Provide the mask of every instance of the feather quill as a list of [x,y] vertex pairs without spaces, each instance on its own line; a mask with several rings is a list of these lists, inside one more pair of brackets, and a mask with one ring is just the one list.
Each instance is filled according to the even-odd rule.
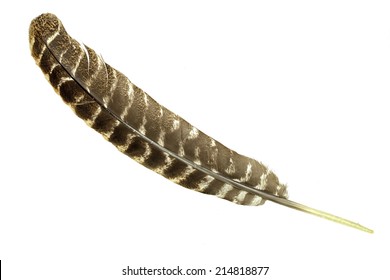
[[261,163],[251,158],[238,154],[202,132],[177,115],[158,103],[146,93],[136,86],[124,75],[103,61],[102,57],[89,47],[79,43],[67,34],[60,20],[54,14],[42,14],[31,22],[29,36],[31,54],[55,90],[79,117],[125,154],[146,167],[182,186],[203,193],[217,196],[240,205],[261,205],[268,200],[302,211],[319,216],[366,231],[373,232],[358,224],[289,200],[286,186],[280,183],[276,175]]

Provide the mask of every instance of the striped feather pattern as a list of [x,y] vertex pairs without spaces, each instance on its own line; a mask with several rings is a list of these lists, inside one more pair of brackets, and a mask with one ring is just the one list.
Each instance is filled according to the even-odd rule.
[[243,156],[228,148],[199,130],[177,115],[158,103],[120,72],[110,66],[90,48],[79,43],[68,35],[59,19],[54,14],[43,14],[32,21],[29,33],[31,53],[37,64],[55,90],[77,115],[125,154],[141,164],[180,185],[193,190],[212,195],[243,205],[262,205],[265,200],[259,196],[248,192],[214,177],[214,173],[281,198],[287,198],[286,186],[279,183],[277,176],[261,163],[251,158]]

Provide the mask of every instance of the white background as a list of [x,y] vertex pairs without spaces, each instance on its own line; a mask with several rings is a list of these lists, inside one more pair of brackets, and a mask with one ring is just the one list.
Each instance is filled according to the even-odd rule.
[[[0,255],[3,279],[149,279],[154,278],[121,276],[122,268],[145,266],[149,268],[173,267],[214,269],[218,266],[270,266],[267,277],[241,276],[234,279],[389,279],[389,210],[390,109],[390,4],[386,1],[68,1],[14,1],[1,4],[1,56],[0,235]],[[291,199],[359,222],[376,230],[373,235],[368,234],[268,202],[262,207],[244,207],[182,188],[157,175],[123,155],[75,116],[54,92],[30,56],[28,41],[29,22],[43,12],[54,12],[62,21],[70,35],[101,53],[107,62],[122,72],[159,102],[202,130],[238,152],[265,162],[288,185]],[[184,279],[214,279],[211,273],[202,277],[180,277]]]

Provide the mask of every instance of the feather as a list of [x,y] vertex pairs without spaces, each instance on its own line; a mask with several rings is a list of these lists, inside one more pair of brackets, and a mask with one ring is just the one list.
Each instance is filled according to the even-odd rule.
[[66,104],[70,106],[78,116],[126,155],[148,168],[176,183],[189,189],[216,196],[241,205],[261,205],[267,200],[364,230],[371,231],[358,224],[288,200],[286,186],[280,183],[276,175],[264,165],[254,159],[238,154],[202,132],[177,115],[158,103],[146,93],[131,82],[126,76],[103,61],[102,57],[89,47],[79,43],[68,35],[59,19],[54,14],[42,14],[31,22],[29,36],[31,54],[47,79]]

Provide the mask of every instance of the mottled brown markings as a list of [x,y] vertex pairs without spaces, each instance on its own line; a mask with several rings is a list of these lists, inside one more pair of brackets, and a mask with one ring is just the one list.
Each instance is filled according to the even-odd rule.
[[245,182],[249,182],[252,176],[252,164],[249,162],[247,165],[246,171],[245,172],[245,176],[240,179]]
[[64,78],[68,77],[68,76],[65,70],[58,64],[51,70],[51,73],[49,77],[49,81],[53,87],[57,89],[60,84],[63,80]]
[[192,127],[189,133],[188,139],[195,139],[199,136],[199,132],[200,133],[198,129],[194,127]]
[[[264,166],[253,160],[249,160],[247,166],[250,164],[251,168],[248,177],[249,175],[249,179],[245,181],[250,185],[251,185],[255,186],[260,184],[261,180],[260,175],[267,172],[267,170]],[[248,167],[247,167],[247,171],[245,172],[248,172]]]
[[151,152],[145,160],[144,163],[144,165],[151,169],[156,169],[160,168],[166,164],[166,153],[162,152],[162,151],[155,148],[156,147],[151,147]]
[[[73,71],[76,78],[77,76],[77,80],[84,88],[88,88],[89,83],[88,82],[90,78],[90,74],[91,74],[96,71],[96,69],[92,70],[88,69],[90,68],[90,64],[87,59],[85,54],[81,59],[78,64],[77,68],[74,67],[77,65],[77,61],[72,61],[72,58],[69,58],[71,64],[66,64],[69,71],[70,68],[72,73]],[[78,49],[78,55],[82,55],[83,53],[81,49]]]
[[[104,105],[107,107],[109,106],[108,104],[113,102],[112,99],[114,94],[115,94],[119,79],[117,76],[117,71],[110,66],[111,65],[106,64],[105,67],[106,67],[107,75],[107,81],[106,81],[108,89],[105,96],[103,98]],[[129,104],[131,101],[129,97],[129,99]],[[120,115],[122,119],[122,117],[124,116]],[[130,83],[128,80],[128,84]]]
[[[199,145],[198,147],[197,144],[198,143],[194,144],[194,147],[193,152],[194,150],[192,157],[193,155],[193,160],[195,164],[200,165],[201,165],[201,162],[199,157],[200,151]],[[191,156],[190,154],[189,156]]]
[[242,191],[235,188],[232,189],[225,194],[224,199],[225,199],[238,203],[238,200],[237,202],[236,198]]
[[176,159],[173,159],[169,167],[164,170],[164,176],[170,179],[175,179],[175,178],[180,176],[186,169],[188,165]]
[[71,104],[75,104],[85,96],[85,93],[83,89],[76,83],[72,80],[70,80],[63,83],[59,86],[59,93],[65,103]]
[[183,133],[182,135],[183,130],[181,129],[182,125],[185,125],[186,121],[182,120],[178,121],[179,117],[175,114],[164,108],[164,114],[161,120],[162,126],[165,132],[164,139],[165,137],[164,143],[165,147],[170,150],[178,154],[181,150],[182,153],[184,148],[183,145]]
[[196,189],[193,189],[199,192],[202,192],[203,194],[203,190],[208,187],[211,182],[217,179],[215,179],[215,178],[209,175],[206,175],[199,183]]
[[[109,79],[108,78],[108,72],[107,65],[104,60],[101,54],[98,55],[98,56],[102,69],[102,78],[99,82],[104,85],[105,92],[107,93],[111,85],[108,84]],[[104,103],[103,104],[104,106]]]
[[217,194],[219,190],[224,184],[223,182],[216,179],[214,179],[205,187],[200,190],[201,192],[206,194],[215,195]]
[[180,174],[181,175],[171,180],[183,186],[186,186],[181,183],[183,181],[194,172],[197,170],[193,167],[189,165],[188,165],[186,169]]
[[157,143],[161,146],[165,147],[165,130],[161,128],[160,132],[158,136]]
[[111,116],[107,111],[102,110],[97,117],[96,117],[92,126],[93,129],[104,135],[106,135],[111,134],[114,128],[118,125],[118,121]]
[[144,125],[145,133],[146,136],[157,142],[159,138],[161,131],[161,120],[160,113],[161,115],[160,108],[161,108],[159,104],[155,101],[149,97],[147,109],[145,113],[145,115],[146,121]]
[[267,190],[271,193],[275,195],[279,195],[279,183],[278,179],[275,174],[271,173],[269,173],[267,177]]
[[266,172],[262,174],[261,173],[260,180],[259,189],[262,190],[264,190],[267,186],[267,178],[270,171],[268,169],[267,172]]
[[82,103],[78,103],[74,105],[74,108],[75,112],[77,115],[78,116],[84,120],[93,120],[94,117],[97,110],[98,112],[99,108],[99,104],[92,100],[84,100]]
[[184,179],[180,182],[182,184],[188,188],[193,189],[195,189],[199,188],[200,183],[203,181],[206,175],[205,173],[198,170],[196,170],[190,174]]
[[69,47],[65,47],[59,50],[56,54],[56,60],[57,60],[59,64],[60,64],[64,63],[62,61],[65,54],[65,53],[69,52],[73,49],[72,45],[67,46]]
[[67,65],[67,71],[71,73],[74,76],[79,67],[79,65],[84,58],[85,55],[83,51],[77,46],[75,45],[79,45],[78,42],[73,39],[70,38],[70,43],[68,47],[62,56],[60,61],[62,65]]
[[183,141],[179,141],[181,140],[177,141],[179,142],[179,146],[178,155],[181,157],[185,157],[185,152],[183,146]]
[[123,120],[128,123],[133,127],[138,130],[142,124],[142,121],[145,114],[146,108],[145,99],[144,101],[143,95],[144,95],[143,91],[139,88],[137,86],[133,85],[134,95],[132,105],[132,109],[128,110],[128,114],[126,116],[125,115]]
[[226,173],[231,175],[232,174],[235,172],[235,167],[234,162],[232,157],[230,157],[228,163],[229,161],[228,167],[225,169],[224,170]]
[[107,74],[105,66],[105,64],[101,59],[101,57],[97,55],[94,51],[87,46],[86,46],[89,56],[89,66],[87,71],[89,75],[85,78],[84,82],[88,87],[91,93],[92,92],[96,92],[99,90],[104,93],[107,94],[108,87],[107,86],[106,81]]
[[[71,75],[73,75],[74,76],[78,68],[81,61],[86,54],[84,53],[86,52],[81,52],[80,49],[81,48],[83,48],[83,45],[81,44],[78,45],[81,47],[79,48],[74,45],[70,48],[68,50],[64,55],[62,58],[61,62],[65,64],[68,63],[69,63],[71,70]],[[71,60],[70,61],[67,55],[69,52]]]
[[[50,45],[53,41],[55,41],[56,37],[57,39],[59,34],[61,31],[64,31],[63,27],[60,25],[56,25],[57,29],[49,35],[49,33],[45,41],[46,43],[46,45]],[[53,27],[54,29],[54,26]]]
[[174,157],[166,153],[164,153],[164,165],[155,168],[154,171],[167,178],[164,173],[167,168],[171,165],[173,160],[174,160]]
[[[115,87],[110,86],[110,88],[113,88],[113,92],[106,92],[102,93],[103,99],[106,98],[108,101],[106,107],[110,108],[116,114],[121,117],[122,121],[124,118],[125,113],[126,115],[126,110],[128,110],[132,107],[133,101],[133,97],[131,84],[127,81],[123,75],[113,74],[117,71],[113,69],[108,71],[110,75],[117,75],[117,81]],[[113,83],[111,80],[109,84]]]
[[57,62],[50,52],[49,49],[45,48],[42,54],[39,66],[42,70],[44,74],[49,74],[53,66],[53,64]]
[[[218,193],[217,191],[216,196],[220,197],[221,198],[225,198],[226,194],[231,190],[234,188],[229,184],[224,183],[220,189],[219,187]],[[233,201],[236,203],[239,201],[236,197]]]
[[162,125],[165,129],[167,134],[175,133],[176,131],[179,127],[180,122],[178,120],[179,116],[172,112],[161,106],[162,107],[164,112],[163,114],[162,121]]
[[177,118],[173,120],[173,125],[172,123],[171,131],[177,130],[179,129],[182,122],[182,119],[181,121],[180,117],[177,116]]
[[200,157],[195,154],[196,152],[196,148],[198,144],[198,141],[199,137],[197,137],[193,138],[193,136],[192,132],[194,131],[194,127],[193,127],[187,123],[182,122],[182,126],[180,127],[182,140],[182,145],[183,151],[186,157],[192,160],[194,160]]
[[50,50],[54,51],[57,56],[57,60],[60,56],[60,53],[62,53],[68,49],[66,48],[71,46],[70,38],[67,34],[65,35],[61,35],[59,34],[64,34],[65,30],[60,26],[58,26],[58,30],[51,36],[45,40],[45,44],[50,48]]
[[246,205],[256,205],[255,200],[256,197],[258,197],[254,195],[249,193],[246,193],[243,200],[242,200],[241,204]]
[[146,134],[145,125],[147,122],[146,116],[144,115],[142,119],[141,125],[139,126],[138,131],[143,135],[145,135]]
[[42,55],[43,52],[46,48],[45,44],[39,39],[34,39],[33,45],[32,45],[31,50],[32,56],[38,61],[40,66],[40,62]]
[[[106,64],[105,63],[105,68],[106,76],[103,83],[104,83],[104,87],[107,89],[105,93],[106,93],[104,97],[103,95],[103,103],[107,108],[107,105],[111,100],[114,93],[117,85],[116,72],[110,65]],[[128,102],[130,101],[129,99]]]
[[[233,176],[239,180],[243,177],[246,177],[244,176],[246,172],[247,162],[242,162],[239,164],[235,163],[234,166],[234,169]],[[236,156],[235,154],[235,156],[234,159]],[[233,161],[235,162],[235,160]]]
[[247,193],[243,191],[240,191],[238,195],[237,195],[235,199],[237,204],[243,205],[242,204],[245,198],[245,196]]
[[113,144],[117,146],[121,146],[125,145],[127,141],[127,137],[129,133],[129,130],[127,126],[122,123],[119,123],[114,129],[111,135],[110,136],[109,141]]
[[178,152],[180,148],[180,142],[178,141],[180,138],[180,132],[179,130],[172,132],[166,130],[168,129],[165,129],[165,131],[164,144],[166,148],[176,153],[178,153]]
[[147,145],[148,145],[144,140],[137,136],[136,136],[131,139],[130,143],[127,148],[124,152],[127,155],[134,158],[135,157],[141,157],[145,154],[147,149]]
[[[217,146],[211,146],[209,143],[209,137],[203,134],[198,136],[197,146],[203,147],[201,148],[203,149],[199,149],[199,153],[197,157],[202,164],[203,165],[215,170],[221,170],[221,166],[217,160],[219,151]],[[195,150],[193,153],[194,159],[195,157]]]

